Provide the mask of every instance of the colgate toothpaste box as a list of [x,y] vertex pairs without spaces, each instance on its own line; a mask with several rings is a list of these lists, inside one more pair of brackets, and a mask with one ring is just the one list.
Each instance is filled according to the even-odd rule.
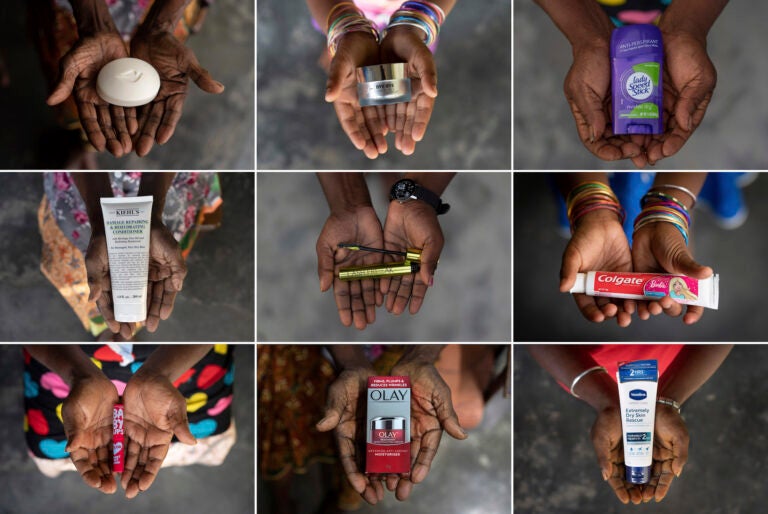
[[410,473],[410,379],[406,376],[375,376],[368,378],[367,389],[366,450],[366,473]]

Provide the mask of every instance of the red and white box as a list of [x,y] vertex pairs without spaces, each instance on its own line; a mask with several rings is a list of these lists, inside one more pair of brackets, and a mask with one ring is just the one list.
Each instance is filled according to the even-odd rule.
[[113,421],[112,425],[113,429],[113,467],[112,471],[116,473],[120,473],[124,472],[125,457],[124,428],[124,404],[115,404],[113,408]]
[[366,450],[366,473],[410,473],[410,379],[406,376],[375,376],[368,378],[367,389]]

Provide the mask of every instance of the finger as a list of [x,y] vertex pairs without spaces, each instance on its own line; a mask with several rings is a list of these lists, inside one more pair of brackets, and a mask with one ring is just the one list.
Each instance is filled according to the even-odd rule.
[[422,435],[418,452],[414,464],[410,479],[414,483],[419,483],[425,479],[431,467],[432,462],[439,446],[442,434],[442,429],[432,429]]
[[173,433],[179,441],[185,444],[193,446],[197,444],[197,440],[191,432],[188,421],[186,418],[177,423],[172,429]]
[[421,86],[425,94],[432,99],[436,98],[438,94],[437,87],[437,70],[432,53],[425,45],[414,54],[411,62],[421,82]]
[[319,432],[326,432],[334,429],[339,425],[344,408],[344,401],[339,395],[329,394],[323,419],[317,422],[315,426]]
[[[440,424],[445,431],[454,439],[463,440],[467,438],[468,434],[461,426],[457,415],[452,404],[452,397],[450,389],[446,389],[446,393],[433,396],[433,404]],[[414,480],[415,483],[420,480]]]
[[370,158],[372,154],[369,149],[373,148],[376,154],[373,158],[379,155],[373,144],[369,133],[365,125],[361,110],[358,106],[351,104],[338,101],[334,103],[334,108],[342,128],[354,146],[359,150],[363,151]]
[[164,283],[162,280],[157,282],[150,282],[149,287],[150,303],[147,311],[146,328],[151,333],[155,332],[159,324],[161,306],[163,301]]
[[648,306],[648,302],[644,301],[638,301],[637,305],[637,309],[638,317],[642,320],[648,320],[651,315]]
[[131,152],[132,147],[132,143],[129,131],[126,123],[125,110],[123,107],[109,105],[110,113],[114,130],[117,138],[122,148],[122,154],[125,155]]
[[354,443],[350,438],[344,437],[338,437],[337,441],[339,449],[339,458],[343,469],[351,486],[360,494],[368,493],[372,489],[368,487],[369,482],[362,473],[358,470],[355,458],[355,452]]
[[109,106],[107,105],[99,105],[97,108],[97,117],[102,133],[106,139],[106,149],[116,157],[121,157],[123,154],[123,146],[116,136],[116,132],[113,126]]
[[160,310],[160,319],[165,320],[169,318],[173,311],[175,303],[175,299],[178,293],[173,284],[175,278],[172,276],[163,281],[163,295]]
[[341,323],[348,327],[352,325],[353,317],[351,309],[350,288],[350,282],[341,281],[338,277],[334,277],[334,282],[333,291]]
[[682,314],[683,310],[683,305],[677,302],[671,298],[666,296],[659,300],[659,304],[665,314],[671,317],[678,317]]
[[148,108],[142,112],[142,119],[139,123],[141,127],[140,134],[135,146],[137,155],[142,157],[148,154],[154,145],[156,136],[157,130],[162,120],[164,108],[163,102],[158,101],[152,103]]
[[382,136],[386,136],[389,131],[387,120],[387,115],[385,107],[386,106],[380,105],[375,107],[377,111],[377,115],[380,122],[382,132]]
[[141,445],[134,439],[127,437],[125,439],[125,457],[124,470],[121,477],[121,485],[126,492],[131,478],[133,475],[138,464],[139,454],[141,450]]
[[610,463],[607,481],[619,500],[624,504],[628,504],[630,500],[630,495],[625,486],[624,477],[624,468]]
[[395,115],[396,148],[402,151],[403,132],[405,124],[407,107],[407,103],[398,103],[395,107],[396,117]]
[[393,310],[398,291],[400,287],[401,277],[397,276],[390,278],[389,283],[389,288],[387,292],[386,304],[386,308],[388,312],[392,312]]
[[386,120],[388,130],[392,132],[396,132],[396,104],[389,104],[385,106]]
[[413,275],[414,279],[409,306],[409,311],[411,315],[418,313],[422,305],[428,289],[427,284],[423,282],[420,274]]
[[688,457],[689,436],[686,430],[681,433],[677,433],[672,440],[673,459],[671,465],[671,470],[676,476],[680,476],[687,461]]
[[[606,118],[602,98],[596,93],[590,89],[583,90],[577,87],[573,87],[566,81],[565,91],[568,102],[577,125],[577,130],[584,145],[594,153],[605,143],[603,136],[606,126]],[[616,148],[612,160],[620,158],[622,153]]]
[[670,461],[664,461],[662,463],[657,485],[655,489],[654,496],[656,502],[660,501],[665,497],[668,492],[674,477],[672,470]]
[[570,244],[568,246],[563,254],[560,271],[560,283],[559,288],[560,292],[565,293],[569,292],[574,287],[578,273],[582,267],[581,253],[573,248]]
[[424,136],[432,114],[434,106],[434,99],[426,96],[421,96],[417,99],[415,115],[413,122],[411,136],[414,141],[421,141]]
[[383,135],[384,130],[380,118],[379,120],[378,111],[373,107],[364,107],[362,110],[363,115],[368,132],[372,135],[372,140],[379,154],[384,154],[387,150],[387,145],[386,140]]
[[165,101],[165,108],[161,122],[156,135],[156,140],[158,144],[165,144],[171,138],[175,131],[176,126],[180,119],[182,114],[183,105],[187,94],[178,94],[172,96]]
[[704,308],[700,306],[691,306],[689,305],[683,318],[683,322],[687,325],[692,325],[700,320],[704,313]]
[[121,324],[114,319],[115,318],[112,303],[111,292],[106,292],[99,297],[96,302],[98,308],[109,328],[112,333],[119,333],[121,329]]
[[627,488],[630,500],[634,504],[638,504],[642,503],[642,491],[638,486],[632,485]]
[[414,274],[400,276],[399,286],[394,301],[393,307],[391,312],[396,315],[399,315],[403,313],[411,297],[412,293],[414,278]]
[[133,136],[138,130],[137,111],[135,107],[131,107],[129,108],[124,108],[124,114],[127,128],[129,135]]
[[133,338],[134,323],[120,323],[119,333],[124,339],[129,340]]
[[391,491],[395,491],[401,478],[397,475],[389,475],[386,479],[386,485],[388,490]]
[[398,501],[403,501],[407,500],[411,493],[413,486],[413,482],[407,478],[401,478],[397,486],[397,490],[395,495]]
[[366,309],[362,294],[362,286],[360,280],[349,281],[350,305],[351,313],[355,327],[359,330],[363,330],[367,326]]
[[365,312],[365,316],[367,324],[375,323],[376,296],[377,288],[373,279],[361,280],[362,295]]
[[400,150],[405,155],[411,155],[415,150],[415,142],[412,136],[413,126],[416,113],[416,101],[411,101],[406,104],[406,116],[403,128],[403,133]]
[[101,126],[97,118],[96,106],[92,103],[84,102],[78,102],[77,104],[80,121],[84,131],[89,141],[99,152],[104,151],[106,144],[106,139]]
[[587,320],[597,323],[603,322],[606,317],[602,310],[596,305],[594,298],[583,294],[573,294],[572,296],[579,310]]
[[91,457],[92,451],[82,448],[78,448],[71,452],[70,453],[70,458],[85,484],[93,488],[100,488],[102,483],[102,476],[100,470],[94,468]]
[[195,84],[202,90],[211,94],[219,94],[223,92],[225,88],[223,84],[215,80],[206,69],[201,66],[190,50],[191,57],[190,70],[190,76]]
[[147,459],[142,472],[138,479],[138,487],[140,491],[147,491],[155,480],[169,449],[169,444],[158,444],[150,447],[147,453]]
[[70,52],[61,60],[60,71],[60,78],[51,95],[47,98],[46,103],[51,106],[57,105],[65,101],[71,95],[77,78],[81,71],[77,61]]

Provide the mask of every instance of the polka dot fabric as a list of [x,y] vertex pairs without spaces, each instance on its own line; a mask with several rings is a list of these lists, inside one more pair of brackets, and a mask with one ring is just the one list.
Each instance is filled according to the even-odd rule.
[[[187,401],[187,412],[192,433],[198,438],[219,434],[227,430],[230,424],[234,376],[233,346],[218,344],[199,362],[180,376],[174,384]],[[65,451],[66,441],[61,416],[62,405],[69,393],[69,387],[61,378],[34,359],[24,349],[24,369],[23,380],[25,409],[24,428],[27,444],[31,452],[37,457],[52,459],[66,458],[69,454]],[[152,345],[121,345],[117,348],[106,345],[81,345],[82,349],[116,386],[120,395],[131,377],[158,346]]]
[[613,21],[614,25],[619,26],[630,24],[656,24],[664,9],[670,4],[672,0],[597,0]]

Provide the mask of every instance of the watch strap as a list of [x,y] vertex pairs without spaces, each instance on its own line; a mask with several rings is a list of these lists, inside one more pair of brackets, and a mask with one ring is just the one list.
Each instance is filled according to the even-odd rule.
[[436,194],[429,190],[419,185],[417,185],[414,193],[416,197],[428,203],[435,209],[438,216],[445,213],[450,209],[450,205],[442,202],[441,198]]

